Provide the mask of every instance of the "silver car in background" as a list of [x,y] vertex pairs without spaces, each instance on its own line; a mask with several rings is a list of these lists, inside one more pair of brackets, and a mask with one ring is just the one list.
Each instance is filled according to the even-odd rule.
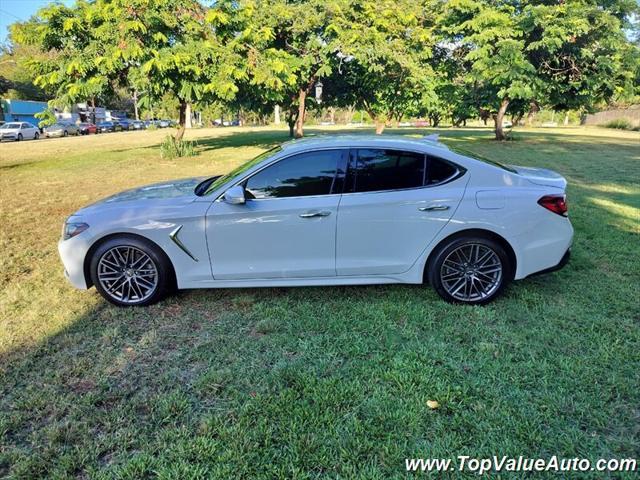
[[45,136],[48,138],[55,137],[65,137],[69,135],[79,135],[80,131],[79,127],[73,123],[62,122],[58,122],[44,129]]
[[19,141],[29,139],[37,140],[40,136],[40,132],[38,128],[32,124],[27,122],[9,122],[0,126],[0,141],[5,140]]

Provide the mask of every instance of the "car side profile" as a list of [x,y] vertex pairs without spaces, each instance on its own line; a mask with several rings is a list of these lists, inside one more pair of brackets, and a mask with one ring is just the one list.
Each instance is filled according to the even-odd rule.
[[86,289],[94,286],[110,302],[122,306],[151,304],[175,289],[208,288],[430,283],[445,301],[482,305],[496,298],[509,282],[562,267],[568,260],[574,231],[567,216],[564,178],[551,170],[504,166],[447,148],[436,139],[383,136],[340,136],[312,138],[290,142],[264,153],[226,175],[204,179],[186,179],[150,185],[123,192],[75,212],[66,220],[59,249],[67,277],[76,288]]
[[99,122],[97,125],[97,131],[100,133],[106,133],[111,132],[122,131],[122,127],[118,122],[110,121],[102,121],[104,122]]
[[83,122],[78,125],[79,133],[82,135],[96,134],[97,132],[97,127],[95,124],[87,122]]
[[50,126],[46,127],[44,131],[47,138],[58,137],[66,137],[70,135],[79,135],[81,134],[79,126],[73,123],[67,122],[58,122]]
[[0,141],[5,140],[21,141],[23,140],[32,139],[37,140],[40,136],[40,129],[32,124],[27,122],[8,122],[0,126]]

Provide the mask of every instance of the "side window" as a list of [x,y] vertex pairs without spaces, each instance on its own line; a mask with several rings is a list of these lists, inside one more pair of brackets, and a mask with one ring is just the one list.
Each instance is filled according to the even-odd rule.
[[429,155],[428,158],[428,165],[425,185],[427,186],[441,183],[449,179],[457,173],[458,169],[453,165],[436,157]]
[[339,160],[342,154],[342,150],[324,150],[326,151],[309,152],[292,156],[277,162],[252,176],[245,183],[247,198],[257,199],[321,195],[331,194]]
[[26,123],[22,123],[21,126],[22,130],[23,129],[29,128],[28,124]]
[[356,153],[357,160],[352,159],[350,166],[351,181],[349,190],[355,192],[368,192],[414,188],[423,186],[425,170],[426,155],[414,152],[380,149],[359,149]]

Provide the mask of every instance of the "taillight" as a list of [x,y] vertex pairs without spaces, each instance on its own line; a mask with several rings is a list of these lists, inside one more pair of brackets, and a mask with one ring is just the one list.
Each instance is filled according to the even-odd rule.
[[566,195],[545,195],[538,200],[538,204],[554,213],[567,217],[568,215],[568,208],[566,199]]

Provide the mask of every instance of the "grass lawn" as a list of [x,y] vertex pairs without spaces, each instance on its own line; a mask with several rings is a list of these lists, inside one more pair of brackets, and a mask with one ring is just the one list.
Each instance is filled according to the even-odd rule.
[[[64,280],[56,246],[64,218],[79,207],[125,188],[170,178],[222,173],[286,138],[285,129],[229,129],[188,131],[188,137],[199,139],[199,156],[169,161],[160,158],[157,146],[168,131],[133,132],[0,145],[0,477],[21,478],[345,478],[382,479],[405,476],[405,457],[493,456],[619,458],[640,457],[640,134],[593,128],[518,130],[513,142],[495,143],[487,129],[442,129],[443,140],[507,163],[549,167],[567,176],[571,218],[576,231],[572,262],[560,272],[514,283],[498,301],[484,308],[447,305],[428,286],[385,286],[188,291],[149,308],[120,309],[107,305],[95,291],[75,291]],[[439,401],[439,409],[429,409],[427,400]],[[538,478],[561,478],[563,474],[542,474]],[[418,130],[402,129],[398,133],[417,134]]]

